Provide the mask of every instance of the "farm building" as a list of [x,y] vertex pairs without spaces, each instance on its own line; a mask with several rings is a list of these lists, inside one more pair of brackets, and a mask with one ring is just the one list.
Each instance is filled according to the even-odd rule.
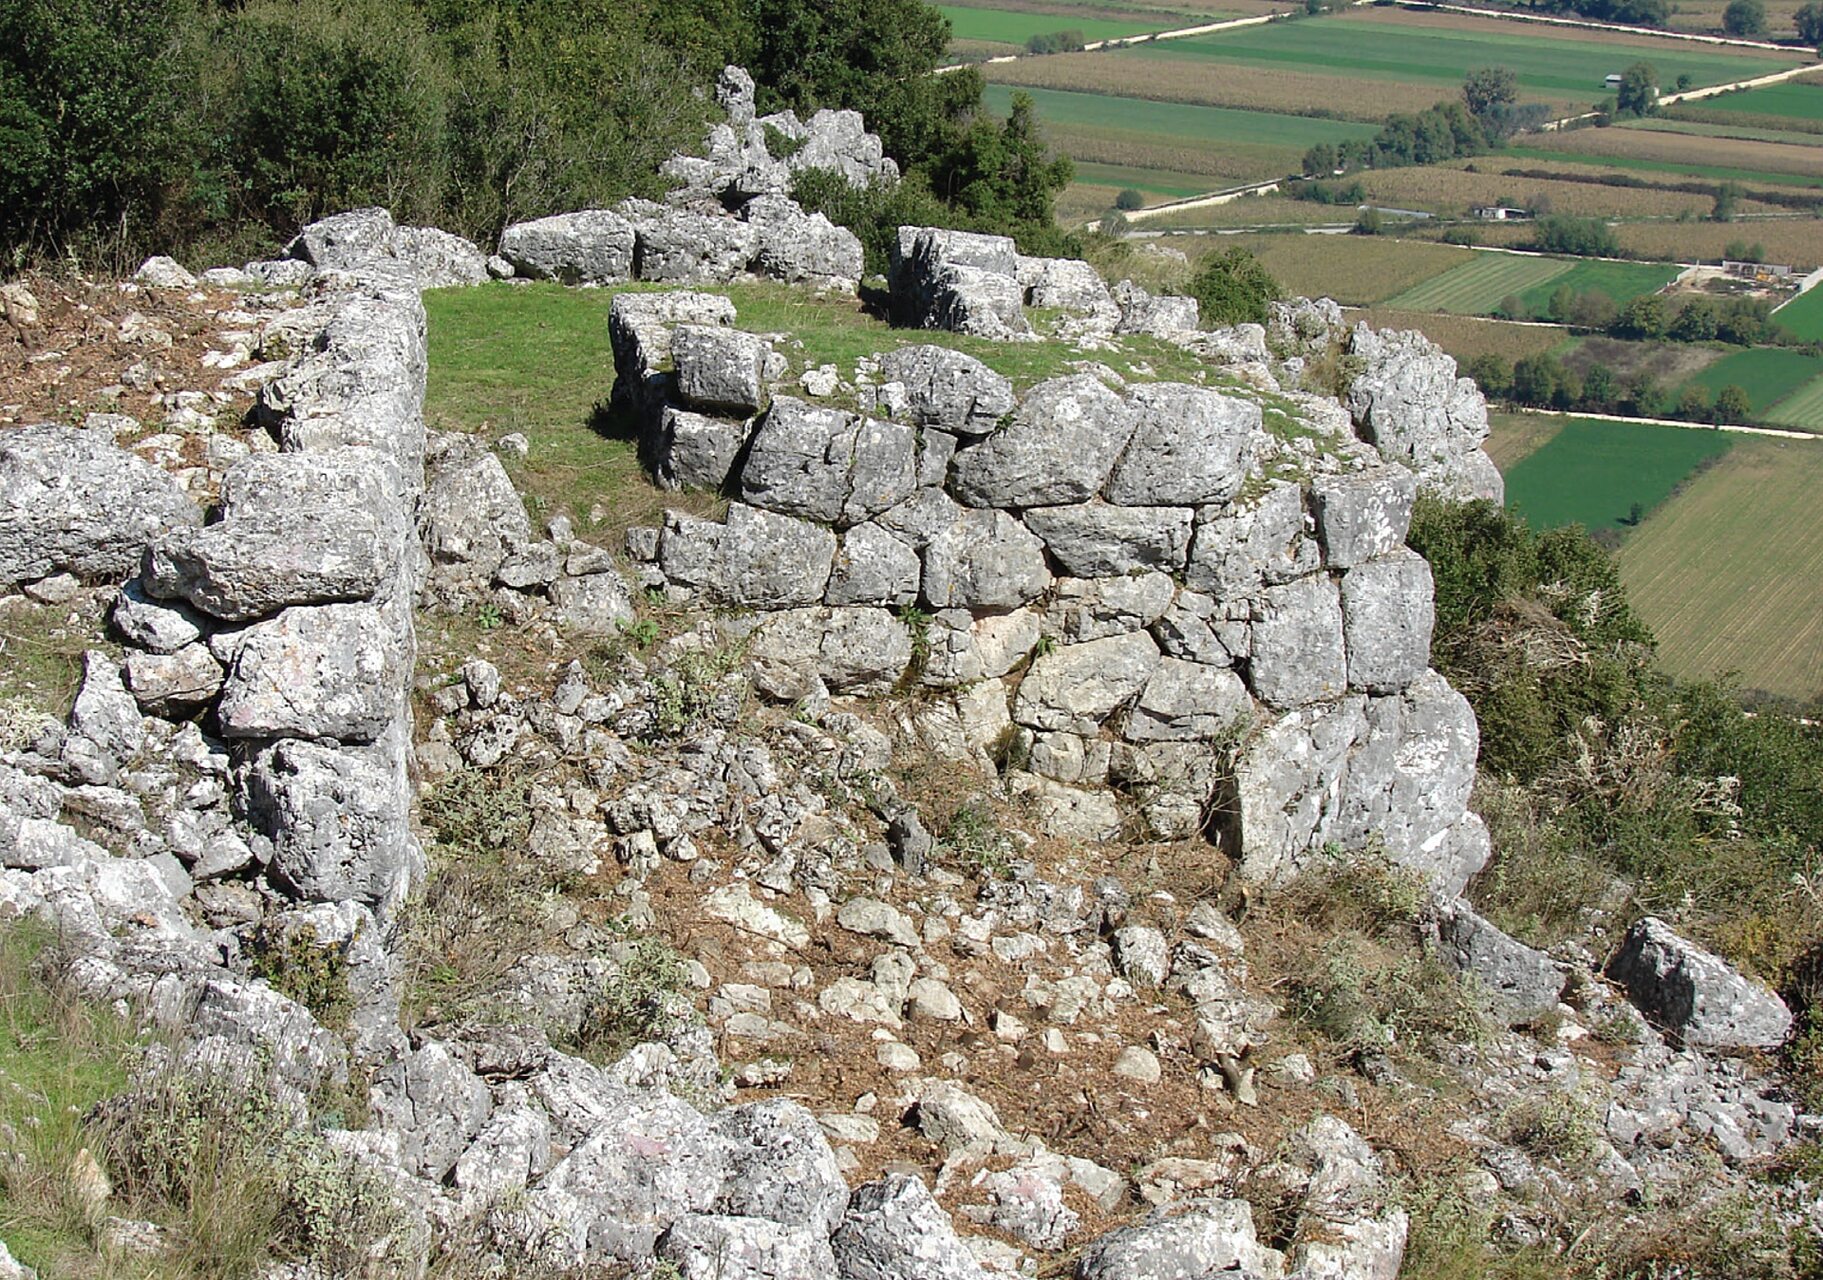
[[1530,210],[1518,207],[1499,205],[1479,206],[1472,209],[1473,216],[1483,221],[1518,221],[1531,219],[1533,215]]

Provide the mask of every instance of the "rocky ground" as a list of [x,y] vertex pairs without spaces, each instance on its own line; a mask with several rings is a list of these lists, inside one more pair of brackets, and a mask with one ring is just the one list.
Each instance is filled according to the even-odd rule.
[[[907,228],[892,292],[906,321],[1021,343],[1054,323],[1080,366],[1030,388],[934,343],[794,376],[713,287],[750,271],[852,291],[859,247],[795,208],[740,77],[729,75],[730,121],[687,166],[677,205],[575,215],[508,231],[500,257],[368,211],[308,228],[288,261],[192,276],[158,259],[129,284],[30,280],[5,287],[7,417],[0,444],[1,631],[14,661],[0,681],[0,916],[48,932],[41,978],[161,1031],[118,1098],[86,1111],[66,1150],[47,1137],[16,1038],[5,1145],[11,1224],[79,1208],[66,1253],[172,1267],[207,1233],[158,1191],[198,1156],[172,1133],[236,1149],[288,1215],[263,1276],[608,1274],[890,1280],[1072,1274],[1088,1279],[1602,1273],[1646,1256],[1696,1275],[1799,1275],[1823,1220],[1812,1150],[1820,1135],[1769,1055],[1791,1022],[1778,998],[1658,922],[1593,914],[1582,937],[1543,954],[1502,933],[1471,906],[1488,839],[1472,811],[1473,715],[1427,664],[1430,574],[1402,545],[1415,491],[1485,492],[1484,407],[1422,339],[1348,331],[1332,306],[1281,307],[1270,330],[1196,331],[1194,309],[975,237]],[[690,285],[614,307],[615,400],[637,420],[656,483],[728,489],[725,521],[677,517],[601,546],[560,516],[534,523],[501,461],[539,441],[423,435],[423,288],[492,276]],[[1127,380],[1096,360],[1129,331],[1167,337],[1207,364],[1191,385]],[[784,127],[878,174],[858,117]]]

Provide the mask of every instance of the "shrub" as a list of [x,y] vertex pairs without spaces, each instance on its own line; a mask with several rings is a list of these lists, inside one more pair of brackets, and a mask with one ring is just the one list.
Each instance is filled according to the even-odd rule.
[[689,1016],[689,1000],[680,998],[687,984],[684,961],[668,944],[654,937],[643,937],[613,946],[610,957],[616,966],[587,1004],[577,1043],[590,1056],[605,1061],[614,1061],[642,1042],[661,1040]]
[[1186,292],[1198,302],[1201,319],[1206,327],[1230,326],[1245,323],[1266,323],[1268,303],[1280,297],[1280,288],[1267,270],[1246,250],[1236,247],[1210,257],[1191,279]]
[[1142,208],[1144,204],[1143,194],[1134,188],[1127,188],[1122,190],[1117,194],[1114,204],[1114,208],[1119,211],[1128,212]]

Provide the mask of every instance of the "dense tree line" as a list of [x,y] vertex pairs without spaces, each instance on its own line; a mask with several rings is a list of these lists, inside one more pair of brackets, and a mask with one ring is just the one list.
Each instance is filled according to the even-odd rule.
[[512,220],[663,192],[656,166],[673,152],[694,147],[715,112],[711,85],[724,63],[746,64],[761,87],[760,109],[859,108],[909,176],[904,201],[934,220],[1040,234],[1069,169],[1045,156],[1030,118],[1008,124],[986,116],[975,71],[932,77],[950,35],[947,19],[920,0],[192,0],[0,0],[0,244],[15,266],[30,254],[210,250],[225,258],[272,247],[306,221],[341,208],[383,203],[403,220],[433,223],[488,243]]

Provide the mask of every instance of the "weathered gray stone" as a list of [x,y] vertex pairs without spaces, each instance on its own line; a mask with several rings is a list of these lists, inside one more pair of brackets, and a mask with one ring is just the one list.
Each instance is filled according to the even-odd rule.
[[635,244],[634,226],[626,218],[606,210],[588,210],[542,218],[509,226],[501,233],[500,253],[520,275],[536,279],[552,279],[568,284],[616,284],[632,279]]
[[397,227],[387,243],[387,256],[409,264],[414,271],[419,289],[425,289],[478,285],[489,279],[489,256],[471,241],[433,227]]
[[614,297],[609,313],[609,335],[614,357],[616,375],[611,402],[639,417],[647,429],[656,422],[666,400],[670,386],[671,340],[674,327],[685,324],[732,327],[737,316],[733,303],[724,296],[690,291],[669,291],[650,293],[621,292]]
[[839,410],[814,407],[794,397],[779,396],[756,432],[741,475],[742,496],[747,502],[783,513],[832,524],[851,525],[883,512],[910,497],[916,487],[913,428],[860,417]]
[[1342,695],[1348,681],[1342,612],[1338,589],[1330,578],[1320,575],[1265,589],[1255,601],[1252,614],[1251,651],[1247,666],[1248,683],[1257,697],[1277,707],[1288,708]]
[[1456,362],[1420,332],[1375,332],[1359,324],[1349,339],[1349,351],[1362,365],[1344,400],[1361,433],[1388,460],[1414,468],[1422,484],[1449,497],[1503,499],[1504,486],[1500,475],[1480,448],[1489,431],[1484,398],[1471,379],[1457,377]]
[[1007,427],[957,452],[951,468],[953,493],[963,502],[978,507],[1050,506],[1086,502],[1099,493],[1134,431],[1134,415],[1120,397],[1090,375],[1075,375],[1043,381],[1026,394]]
[[1041,594],[1052,582],[1040,540],[1012,516],[1001,510],[966,510],[948,527],[932,537],[924,553],[923,595],[932,608],[1015,609]]
[[823,597],[835,551],[835,536],[824,528],[784,515],[738,504],[730,508],[724,525],[668,512],[660,546],[660,563],[671,582],[703,590],[713,601],[762,608],[787,608],[816,605]]
[[1352,746],[1366,728],[1365,698],[1355,694],[1332,704],[1319,704],[1292,712],[1247,740],[1235,764],[1235,793],[1241,855],[1238,875],[1247,882],[1277,883],[1293,877],[1315,842],[1319,847],[1334,824],[1339,788]]
[[1223,507],[1206,507],[1199,513],[1185,573],[1185,585],[1223,600],[1256,594],[1263,584],[1280,584],[1316,571],[1320,562],[1316,541],[1305,537],[1305,521],[1301,489],[1295,484],[1279,484],[1255,500],[1241,500]]
[[1245,722],[1255,708],[1242,679],[1231,670],[1168,657],[1161,660],[1124,723],[1123,736],[1134,742],[1210,740]]
[[[862,114],[855,110],[834,110],[825,108],[815,112],[806,124],[798,126],[802,133],[786,128],[787,135],[801,140],[801,145],[786,161],[793,174],[809,170],[831,170],[842,175],[851,186],[863,188],[874,186],[891,187],[898,182],[899,172],[896,162],[885,155],[881,138],[866,131]],[[769,116],[762,123],[777,121],[780,116]]]
[[1791,1026],[1791,1013],[1782,1000],[1763,984],[1747,978],[1718,957],[1680,937],[1664,921],[1648,916],[1634,923],[1608,967],[1608,975],[1623,986],[1637,1007],[1688,1045],[1713,1048],[1772,1047],[1783,1041]]
[[143,581],[148,593],[166,599],[181,597],[207,614],[229,621],[246,621],[273,613],[287,606],[373,598],[396,567],[385,529],[370,511],[354,508],[229,517],[217,523],[164,536],[149,547]]
[[1077,1280],[1186,1280],[1232,1273],[1246,1276],[1277,1277],[1283,1274],[1282,1256],[1257,1241],[1250,1205],[1242,1199],[1198,1201],[1194,1208],[1179,1213],[1157,1212],[1140,1224],[1119,1229],[1099,1238],[1083,1252],[1076,1269]]
[[144,710],[156,715],[183,715],[207,703],[220,691],[226,673],[203,644],[191,644],[171,654],[128,652],[125,661],[127,687]]
[[670,1264],[679,1280],[803,1280],[836,1275],[836,1266],[826,1234],[807,1229],[782,1226],[764,1219],[743,1216],[686,1214],[675,1220],[656,1244],[655,1257]]
[[493,1104],[486,1084],[440,1044],[431,1041],[410,1054],[395,1059],[378,1071],[370,1097],[376,1123],[399,1137],[402,1161],[408,1170],[438,1183],[448,1174],[489,1116]]
[[1415,475],[1404,466],[1387,466],[1359,472],[1319,477],[1312,482],[1312,508],[1328,564],[1334,569],[1345,569],[1385,555],[1403,546],[1410,523],[1417,485]]
[[521,501],[498,457],[471,436],[444,436],[433,442],[427,457],[426,486],[417,508],[418,529],[434,567],[469,585],[481,588],[491,581],[503,562],[532,539],[532,528]]
[[1193,513],[1189,508],[1124,506],[1092,502],[1078,505],[1038,507],[1024,513],[1027,526],[1040,537],[1067,573],[1082,577],[1113,577],[1144,568],[1175,572],[1183,570],[1190,543]]
[[1401,548],[1395,552],[1357,565],[1342,577],[1340,591],[1346,645],[1348,684],[1371,693],[1398,692],[1428,670],[1434,614],[1432,575],[1428,563],[1415,552]]
[[731,421],[665,406],[654,441],[653,474],[660,486],[669,489],[690,488],[719,492],[725,488],[752,426],[749,421]]
[[374,905],[398,899],[422,873],[422,854],[409,828],[411,793],[402,751],[394,740],[371,747],[336,747],[285,739],[257,755],[246,776],[245,793],[250,822],[273,842],[272,874],[294,895],[310,901],[356,900]]
[[747,655],[756,685],[775,697],[791,702],[814,693],[820,682],[835,693],[878,694],[893,688],[911,661],[912,648],[909,630],[886,610],[874,608],[817,608],[779,612],[763,620],[752,636]]
[[333,215],[306,226],[286,247],[286,254],[321,270],[347,270],[383,253],[395,229],[394,219],[386,209],[371,207]]
[[918,597],[921,572],[920,558],[910,544],[873,522],[865,522],[846,530],[835,557],[825,597],[828,605],[873,605],[902,606],[912,604]]
[[132,277],[136,283],[159,289],[194,289],[197,283],[196,277],[172,258],[160,254],[146,259]]
[[352,741],[373,741],[393,722],[412,655],[409,620],[400,621],[368,604],[333,604],[313,607],[294,607],[247,629],[239,641],[218,709],[222,730],[228,737],[324,737]]
[[66,572],[86,581],[119,580],[136,569],[145,546],[170,530],[202,525],[202,514],[173,477],[92,432],[43,424],[0,431],[0,590]]
[[579,635],[615,636],[636,617],[627,583],[618,572],[610,570],[579,576],[562,576],[551,583],[550,592],[558,624]]
[[1108,481],[1106,495],[1113,504],[1141,507],[1195,505],[1228,501],[1240,491],[1251,462],[1253,436],[1262,426],[1262,410],[1251,401],[1184,384],[1159,383],[1134,386],[1126,397],[1137,423],[1130,442]]
[[145,743],[145,731],[139,707],[123,686],[119,666],[111,656],[101,650],[87,650],[83,659],[84,675],[70,714],[61,752],[62,763],[76,774],[78,782],[103,785],[112,784],[119,769],[133,760]]
[[957,1236],[949,1219],[918,1178],[901,1173],[855,1188],[843,1220],[830,1239],[840,1280],[986,1280],[986,1274]]
[[723,327],[681,324],[672,331],[671,344],[678,393],[688,402],[699,408],[748,416],[765,406],[765,370],[768,344],[754,335]]
[[1028,304],[1037,308],[1064,311],[1078,316],[1093,317],[1103,320],[1110,330],[1118,318],[1119,310],[1108,287],[1092,265],[1079,259],[1020,257],[1016,261],[1016,277],[1026,291]]
[[920,681],[930,688],[951,688],[982,680],[998,680],[1031,654],[1041,638],[1041,619],[1035,610],[1027,608],[1001,614],[972,615],[960,609],[939,611],[928,629],[928,651]]
[[1059,578],[1044,612],[1044,632],[1072,644],[1145,629],[1160,618],[1174,598],[1175,585],[1167,574],[1154,572],[1107,578]]
[[1161,662],[1157,647],[1149,635],[1139,632],[1073,645],[1064,645],[1035,660],[1017,694],[1012,715],[1017,722],[1036,729],[1094,734],[1113,711],[1135,697],[1145,686]]
[[1115,332],[1126,334],[1144,334],[1164,338],[1173,338],[1196,330],[1199,326],[1198,305],[1194,299],[1175,296],[1155,296],[1129,281],[1123,281],[1113,287],[1111,292],[1122,314]]
[[905,387],[910,414],[916,424],[971,436],[986,435],[994,431],[1002,419],[1013,411],[1015,403],[1011,382],[970,355],[942,347],[923,345],[900,348],[880,358],[884,377]]
[[848,229],[831,223],[823,213],[806,214],[796,203],[780,196],[763,196],[742,207],[740,218],[761,228],[758,252],[754,265],[759,274],[786,282],[806,283],[852,293],[864,273],[864,249],[858,238]]
[[274,430],[285,453],[310,452],[350,446],[370,446],[389,460],[414,491],[426,445],[422,409],[427,355],[424,310],[414,282],[406,268],[392,274],[364,269],[361,288],[339,292],[334,312],[308,352],[258,389],[255,416]]
[[109,618],[121,636],[131,644],[152,653],[163,654],[173,653],[202,638],[204,621],[185,605],[154,601],[147,597],[137,581],[126,585],[117,597]]
[[727,1150],[727,1176],[715,1202],[716,1211],[808,1230],[823,1239],[840,1223],[850,1195],[833,1152],[814,1116],[796,1101],[774,1099],[728,1109],[713,1116],[710,1124],[723,1139]]
[[1555,1008],[1567,983],[1564,971],[1549,956],[1510,937],[1474,911],[1465,900],[1438,904],[1430,915],[1439,954],[1455,971],[1471,978],[1496,1011],[1514,1026],[1527,1023]]
[[758,227],[726,217],[655,207],[656,213],[634,217],[636,236],[633,271],[637,279],[684,284],[725,284],[746,273],[757,255],[762,234]]

